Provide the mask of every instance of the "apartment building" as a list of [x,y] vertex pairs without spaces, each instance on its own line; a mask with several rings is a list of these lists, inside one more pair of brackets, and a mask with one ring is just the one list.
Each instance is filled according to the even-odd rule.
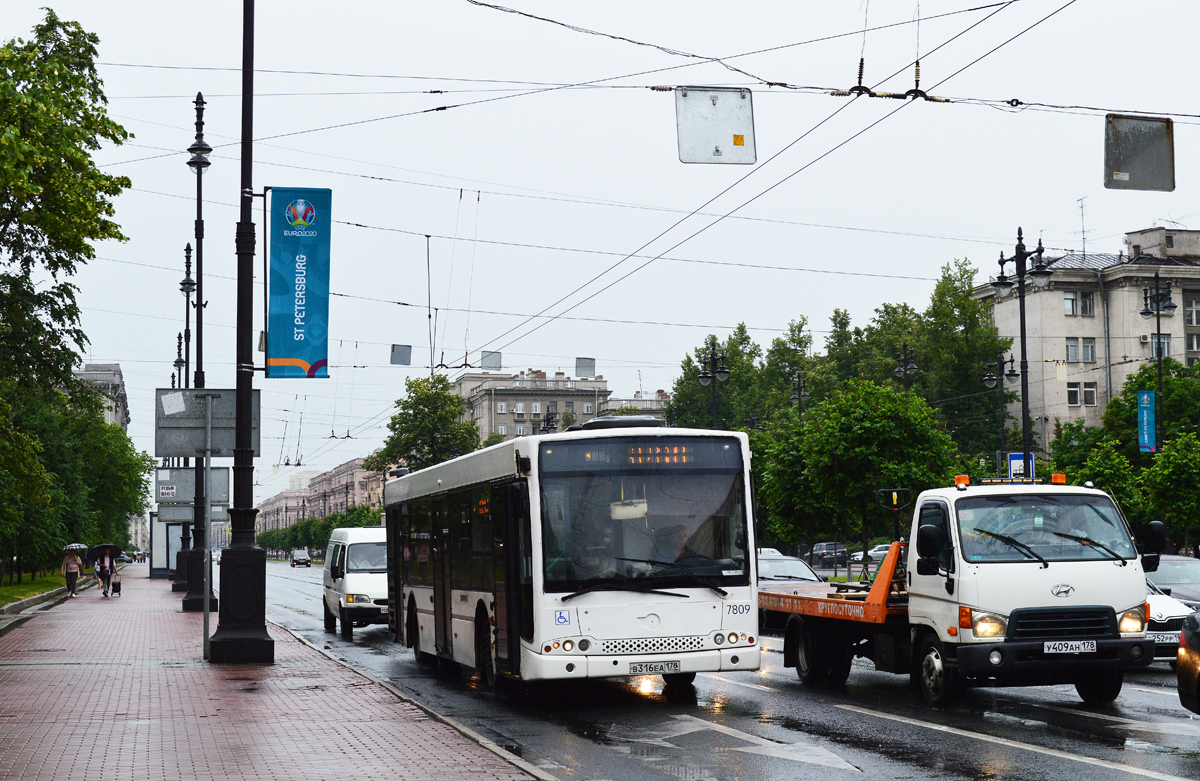
[[549,423],[555,431],[563,429],[564,414],[579,424],[598,415],[611,394],[602,375],[591,378],[573,378],[560,371],[549,377],[546,372],[529,369],[516,374],[480,372],[466,372],[451,380],[451,390],[466,401],[465,419],[477,421],[482,439],[486,440],[493,431],[507,439],[538,433]]
[[[1200,358],[1200,231],[1174,230],[1158,227],[1125,234],[1125,251],[1117,255],[1072,253],[1046,260],[1053,273],[1045,289],[1026,283],[1026,321],[1029,369],[1029,409],[1042,443],[1052,438],[1055,421],[1067,422],[1082,419],[1089,425],[1100,425],[1107,402],[1121,391],[1128,376],[1158,356],[1158,352],[1190,365]],[[1013,354],[1019,364],[1019,301],[1015,291],[997,301],[991,283],[975,287],[975,298],[992,304],[993,321],[1002,337],[1013,338]],[[1175,310],[1147,310],[1145,291],[1158,271],[1160,287],[1168,287]],[[1020,401],[1008,410],[1015,419],[1020,420]],[[1154,314],[1161,314],[1161,333],[1156,335]],[[1019,392],[1019,382],[1007,387]]]

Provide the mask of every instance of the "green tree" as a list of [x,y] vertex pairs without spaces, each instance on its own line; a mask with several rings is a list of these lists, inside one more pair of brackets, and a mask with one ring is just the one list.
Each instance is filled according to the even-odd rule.
[[1200,440],[1195,433],[1185,432],[1167,442],[1153,460],[1152,465],[1142,474],[1148,506],[1151,511],[1165,515],[1169,528],[1183,532],[1183,549],[1190,549],[1190,533],[1200,517],[1200,491],[1196,490],[1200,483]]
[[1090,481],[1095,487],[1108,493],[1116,500],[1131,524],[1137,524],[1145,520],[1145,498],[1140,474],[1132,467],[1114,439],[1106,438],[1096,443],[1087,454],[1086,461],[1077,470],[1066,472],[1074,484],[1080,485]]
[[[713,334],[706,337],[704,344],[685,357],[681,365],[681,371],[673,386],[670,408],[677,426],[696,428],[712,428],[712,384],[716,384],[717,414],[717,427],[729,430],[739,427],[749,412],[763,409],[759,391],[759,372],[762,349],[751,338],[744,324],[739,324],[723,344]],[[709,386],[701,385],[700,374],[707,370],[711,351],[715,348],[718,354],[724,354],[723,366],[729,371],[728,379],[724,381],[712,378]]]
[[482,447],[488,447],[505,441],[505,436],[496,431],[492,431],[482,443]]
[[576,420],[576,416],[574,412],[570,410],[564,410],[561,415],[561,430],[565,430],[569,427],[574,424]]
[[800,433],[799,454],[803,460],[804,478],[826,531],[844,534],[858,531],[865,542],[872,529],[882,529],[884,517],[876,502],[876,490],[884,488],[908,487],[914,495],[928,488],[947,485],[952,479],[957,456],[954,441],[937,423],[931,409],[916,395],[867,381],[850,380],[843,390],[832,394],[806,416]]
[[102,84],[95,67],[97,36],[84,31],[77,22],[62,21],[48,9],[44,21],[35,28],[32,40],[13,39],[0,47],[0,313],[0,373],[20,383],[67,387],[75,383],[72,371],[79,359],[75,348],[82,348],[88,341],[80,325],[74,285],[67,280],[95,254],[92,242],[108,239],[124,240],[113,217],[112,199],[131,184],[127,177],[105,175],[95,166],[91,155],[106,142],[121,144],[129,134],[108,117]]
[[[1164,357],[1162,362],[1163,388],[1158,426],[1163,443],[1170,442],[1182,431],[1196,431],[1200,413],[1200,365],[1186,367],[1176,360]],[[1126,457],[1137,467],[1147,467],[1154,458],[1153,454],[1140,452],[1137,433],[1138,390],[1157,390],[1157,362],[1149,362],[1128,377],[1120,393],[1109,402],[1104,412],[1104,427],[1106,432],[1117,439]]]
[[1083,472],[1084,466],[1097,446],[1108,438],[1111,442],[1111,436],[1101,427],[1087,426],[1084,420],[1080,419],[1066,423],[1056,422],[1054,437],[1050,444],[1054,471],[1065,473],[1072,481]]
[[398,410],[388,423],[390,433],[382,448],[364,459],[364,468],[370,471],[382,471],[392,464],[400,463],[415,471],[473,451],[479,447],[480,441],[478,427],[475,421],[461,421],[465,408],[465,400],[451,391],[448,379],[440,374],[427,378],[407,378],[406,383],[406,396],[396,402]]

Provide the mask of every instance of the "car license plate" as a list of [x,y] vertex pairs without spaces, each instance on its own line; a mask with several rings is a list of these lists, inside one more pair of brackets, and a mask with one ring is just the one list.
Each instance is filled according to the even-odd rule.
[[389,611],[387,607],[379,607],[380,613],[385,614]]
[[1044,653],[1091,653],[1096,651],[1096,641],[1092,640],[1084,641],[1053,641],[1044,643]]
[[680,661],[662,661],[656,662],[630,663],[629,674],[652,674],[675,673],[680,671]]
[[1157,644],[1166,645],[1168,644],[1173,645],[1179,642],[1179,632],[1153,632],[1148,634],[1148,639]]

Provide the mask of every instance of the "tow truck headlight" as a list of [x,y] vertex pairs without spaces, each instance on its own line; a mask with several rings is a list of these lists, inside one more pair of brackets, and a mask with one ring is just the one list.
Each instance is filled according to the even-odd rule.
[[1007,631],[1007,618],[997,614],[979,611],[972,611],[972,629],[976,637],[985,638],[995,638],[1005,636]]
[[1142,633],[1145,629],[1145,619],[1144,606],[1139,605],[1138,607],[1123,612],[1119,617],[1118,622],[1119,630],[1121,634],[1135,634]]

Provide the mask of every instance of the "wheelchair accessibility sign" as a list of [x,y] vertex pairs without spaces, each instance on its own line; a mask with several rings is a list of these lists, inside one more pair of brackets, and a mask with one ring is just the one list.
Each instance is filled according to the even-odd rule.
[[555,610],[555,616],[554,623],[558,626],[570,625],[570,610]]

